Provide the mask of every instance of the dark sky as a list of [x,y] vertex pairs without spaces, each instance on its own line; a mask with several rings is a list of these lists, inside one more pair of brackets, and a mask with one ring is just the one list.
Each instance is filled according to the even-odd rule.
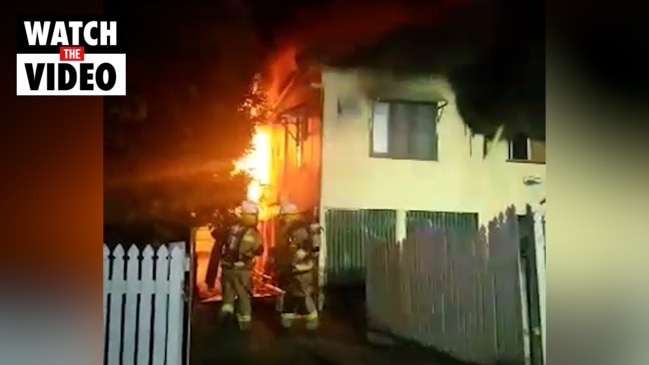
[[[248,5],[251,11],[256,29],[260,38],[267,44],[271,44],[276,30],[290,28],[298,12],[303,9],[307,9],[328,4],[332,0],[288,0],[278,1],[256,0],[228,0],[202,1],[190,0],[181,2],[171,1],[160,1],[153,3],[134,2],[126,0],[105,0],[104,5],[105,13],[120,14],[123,18],[133,14],[150,14],[144,17],[133,20],[144,26],[156,17],[175,18],[193,18],[198,22],[214,22],[219,21],[220,8],[239,3]],[[195,9],[201,9],[202,16],[191,16]]]
[[[583,71],[603,89],[621,91],[615,94],[632,101],[632,94],[644,97],[649,90],[649,70],[646,65],[648,43],[641,28],[643,12],[624,1],[625,6],[606,7],[594,6],[584,1],[568,2],[533,0],[445,0],[417,1],[357,0],[353,1],[329,0],[222,0],[208,3],[195,1],[177,2],[164,1],[159,5],[144,5],[155,14],[167,13],[172,19],[176,13],[192,13],[192,8],[215,9],[211,11],[193,10],[203,16],[195,22],[218,22],[219,12],[218,7],[228,3],[246,2],[252,9],[254,24],[259,37],[268,48],[273,48],[273,40],[293,38],[310,46],[314,52],[330,55],[332,46],[357,49],[366,56],[347,62],[383,62],[383,58],[390,60],[384,67],[393,68],[421,68],[444,59],[458,67],[457,57],[466,57],[469,52],[473,58],[453,71],[455,82],[464,94],[466,117],[470,124],[489,124],[490,120],[511,120],[512,125],[538,125],[537,130],[544,130],[545,89],[544,80],[546,30],[564,45],[566,53],[571,52]],[[363,40],[370,47],[390,49],[386,51],[367,50],[359,42],[358,32],[369,28],[377,29],[389,22],[383,17],[397,14],[395,10],[375,11],[389,2],[402,4],[401,8],[413,8],[423,26],[409,34],[396,26],[393,33],[404,33],[401,38],[391,34],[376,34]],[[400,54],[402,65],[391,64],[393,57],[376,57],[377,53]],[[160,42],[164,48],[164,38],[154,39],[146,39],[146,44]],[[119,2],[108,0],[105,7],[113,7]],[[122,4],[133,6],[134,2],[122,0]],[[535,120],[527,120],[532,113]],[[359,54],[354,54],[347,57],[352,59]],[[341,23],[340,18],[348,19]]]
[[544,2],[540,0],[440,0],[427,2],[412,0],[356,0],[352,2],[339,0],[223,0],[215,2],[166,2],[145,5],[125,1],[106,3],[106,9],[129,14],[130,22],[138,29],[128,29],[132,57],[149,57],[151,63],[178,58],[178,49],[198,49],[202,53],[232,52],[222,46],[224,37],[229,48],[253,48],[246,41],[242,29],[218,27],[224,23],[234,23],[234,17],[224,9],[243,4],[249,6],[248,28],[253,28],[263,47],[258,50],[245,49],[240,60],[263,59],[264,51],[272,51],[278,43],[293,43],[299,46],[302,55],[314,60],[339,66],[380,68],[394,72],[442,73],[448,76],[456,89],[460,110],[466,122],[480,132],[487,132],[502,121],[528,133],[544,135],[544,59],[545,23]]
[[260,36],[266,42],[270,43],[274,40],[272,38],[277,31],[282,28],[282,24],[285,24],[294,22],[296,15],[300,10],[312,8],[333,2],[329,0],[290,0],[278,1],[256,0],[249,0]]

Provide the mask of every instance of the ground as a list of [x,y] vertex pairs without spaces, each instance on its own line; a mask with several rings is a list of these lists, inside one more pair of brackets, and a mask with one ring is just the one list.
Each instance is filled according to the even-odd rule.
[[218,321],[219,303],[199,304],[195,306],[192,321],[191,365],[205,365],[270,364],[285,365],[289,364],[312,365],[365,365],[397,364],[404,365],[445,365],[464,364],[443,356],[433,350],[420,348],[411,344],[393,344],[388,347],[368,344],[365,323],[364,304],[362,298],[362,291],[348,290],[330,293],[327,297],[327,307],[322,315],[321,326],[316,335],[309,335],[301,328],[297,327],[287,334],[281,334],[278,325],[278,314],[274,310],[274,303],[267,299],[259,299],[254,302],[254,315],[253,326],[246,336],[232,326],[222,327]]

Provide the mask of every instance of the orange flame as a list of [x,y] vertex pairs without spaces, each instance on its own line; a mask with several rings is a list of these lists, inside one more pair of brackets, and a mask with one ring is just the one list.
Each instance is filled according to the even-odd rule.
[[271,161],[270,157],[271,151],[271,142],[270,133],[266,128],[256,126],[252,141],[252,151],[235,163],[235,167],[236,171],[244,171],[248,173],[252,179],[247,188],[247,197],[250,201],[259,202],[263,196],[265,188],[270,183],[270,175]]

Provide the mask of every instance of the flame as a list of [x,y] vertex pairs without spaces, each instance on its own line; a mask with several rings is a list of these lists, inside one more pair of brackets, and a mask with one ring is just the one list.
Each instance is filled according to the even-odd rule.
[[271,158],[270,160],[271,148],[271,144],[270,131],[262,127],[256,127],[252,140],[252,151],[235,163],[235,171],[246,171],[251,177],[251,181],[248,186],[247,191],[247,197],[250,201],[259,202],[263,195],[266,186],[269,184],[270,178]]
[[[270,243],[268,225],[266,220],[270,214],[264,199],[264,193],[271,180],[271,127],[255,127],[252,142],[252,148],[250,152],[236,162],[234,172],[246,172],[250,175],[251,180],[247,188],[247,199],[258,204],[260,211],[260,223],[259,228],[264,238],[263,242],[265,247]],[[206,227],[203,227],[196,232],[197,275],[196,282],[201,300],[217,300],[221,295],[221,290],[218,278],[214,289],[210,290],[204,282],[210,258],[210,253],[214,245],[214,241]],[[265,249],[261,260],[257,260],[255,268],[256,273],[263,272],[269,250]],[[255,281],[255,296],[260,291],[269,290]]]

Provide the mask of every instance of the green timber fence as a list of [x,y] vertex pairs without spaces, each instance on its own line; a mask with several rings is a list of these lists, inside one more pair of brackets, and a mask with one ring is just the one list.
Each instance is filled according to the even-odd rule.
[[[325,214],[326,244],[326,263],[327,283],[335,285],[346,285],[361,284],[365,282],[366,252],[367,241],[371,239],[388,242],[396,242],[397,210],[371,209],[326,209]],[[406,216],[406,226],[408,232],[422,225],[440,227],[444,227],[458,233],[474,233],[478,226],[478,215],[474,213],[440,212],[424,211],[407,211]]]
[[365,249],[368,240],[373,238],[392,242],[396,241],[396,210],[363,210],[327,209],[325,213],[326,245],[326,262],[327,284],[340,285],[363,284],[365,280],[365,274],[366,260]]
[[425,211],[408,211],[406,214],[407,232],[411,232],[415,229],[424,226],[440,228],[439,227],[445,228],[457,234],[471,234],[477,232],[479,222],[478,213],[443,212]]

